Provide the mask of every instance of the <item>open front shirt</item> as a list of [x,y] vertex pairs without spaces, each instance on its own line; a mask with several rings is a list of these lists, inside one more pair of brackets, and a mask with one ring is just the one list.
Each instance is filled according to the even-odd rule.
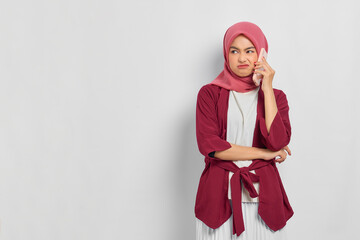
[[[200,89],[197,97],[196,114],[196,136],[199,150],[205,157],[205,167],[200,178],[195,205],[195,216],[213,229],[220,227],[233,214],[233,234],[239,235],[245,230],[242,215],[241,202],[242,182],[252,198],[258,197],[259,201],[258,213],[267,225],[274,231],[281,229],[291,217],[293,213],[274,160],[253,159],[251,166],[239,168],[233,161],[222,160],[208,155],[214,151],[222,151],[231,148],[230,143],[226,141],[227,127],[227,117],[229,90],[212,84],[206,84]],[[270,132],[267,131],[265,120],[264,95],[260,88],[258,95],[256,121],[253,138],[252,147],[266,148],[276,152],[289,144],[291,135],[291,128],[288,114],[289,108],[285,93],[278,89],[273,89],[275,96],[278,110],[270,127]],[[233,203],[233,213],[228,198],[228,192],[229,170],[234,174],[231,180],[231,196]],[[259,194],[254,187],[253,182],[259,183]]]

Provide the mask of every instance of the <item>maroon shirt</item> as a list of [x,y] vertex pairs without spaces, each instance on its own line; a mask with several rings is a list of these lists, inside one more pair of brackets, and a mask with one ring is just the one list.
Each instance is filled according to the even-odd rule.
[[[239,235],[245,230],[243,220],[241,205],[241,180],[252,198],[259,197],[259,204],[258,213],[267,225],[274,231],[278,230],[285,226],[288,219],[292,217],[293,213],[276,166],[275,158],[271,160],[254,159],[250,166],[239,168],[233,161],[223,160],[209,156],[210,152],[226,150],[232,147],[226,140],[228,103],[229,95],[229,90],[212,84],[206,84],[200,89],[197,97],[196,114],[196,134],[199,151],[205,156],[205,168],[201,175],[195,202],[195,216],[208,226],[214,229],[219,227],[231,217],[232,212],[228,196],[229,170],[234,173],[231,179],[231,196],[233,203],[233,233]],[[260,88],[258,94],[257,114],[252,146],[277,151],[289,144],[291,135],[291,127],[288,114],[289,108],[285,93],[278,89],[273,89],[275,95],[278,111],[270,127],[270,134],[267,130],[265,120],[264,93]],[[259,196],[253,186],[253,182],[259,182]],[[250,170],[255,170],[255,174],[251,173]]]

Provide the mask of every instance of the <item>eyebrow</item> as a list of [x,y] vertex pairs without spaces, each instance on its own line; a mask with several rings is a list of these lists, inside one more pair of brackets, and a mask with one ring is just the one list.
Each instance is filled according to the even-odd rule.
[[[230,48],[235,48],[233,49],[241,50],[237,48],[238,47],[231,46]],[[252,48],[256,48],[254,47],[249,47],[243,50],[247,50]]]

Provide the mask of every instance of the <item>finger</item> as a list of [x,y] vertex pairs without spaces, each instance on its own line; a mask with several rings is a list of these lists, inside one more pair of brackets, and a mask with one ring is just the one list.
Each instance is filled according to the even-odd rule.
[[257,69],[256,70],[255,68],[254,73],[259,73],[265,76],[266,74],[267,76],[267,72]]
[[262,65],[260,65],[255,67],[254,66],[254,70],[265,71],[269,71],[266,69],[267,68]]
[[288,151],[284,149],[287,153],[289,155],[291,155]]
[[264,69],[268,67],[262,62],[257,62],[254,67],[256,69],[264,68]]
[[280,162],[279,163],[283,162],[286,158],[287,157],[283,157],[281,158],[280,158],[274,161]]
[[291,151],[289,147],[287,146],[286,146],[282,149],[286,150],[286,152],[290,155],[291,155]]
[[281,153],[281,154],[275,157],[275,161],[278,162],[283,160],[286,155],[286,154]]
[[290,155],[291,155],[291,151],[289,147],[287,145],[286,149],[289,154]]
[[282,161],[286,159],[287,155],[287,153],[284,149],[283,153],[284,152],[281,156]]
[[258,62],[254,68],[256,69],[260,69],[262,68],[265,70],[263,71],[271,72],[272,69],[271,68],[267,63],[262,62]]
[[289,154],[287,148],[285,147],[281,149],[287,154]]

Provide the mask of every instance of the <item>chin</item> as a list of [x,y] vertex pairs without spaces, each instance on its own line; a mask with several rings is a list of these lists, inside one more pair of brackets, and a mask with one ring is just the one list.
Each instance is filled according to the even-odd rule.
[[246,77],[252,74],[252,72],[248,72],[250,73],[237,73],[238,76],[242,77]]

